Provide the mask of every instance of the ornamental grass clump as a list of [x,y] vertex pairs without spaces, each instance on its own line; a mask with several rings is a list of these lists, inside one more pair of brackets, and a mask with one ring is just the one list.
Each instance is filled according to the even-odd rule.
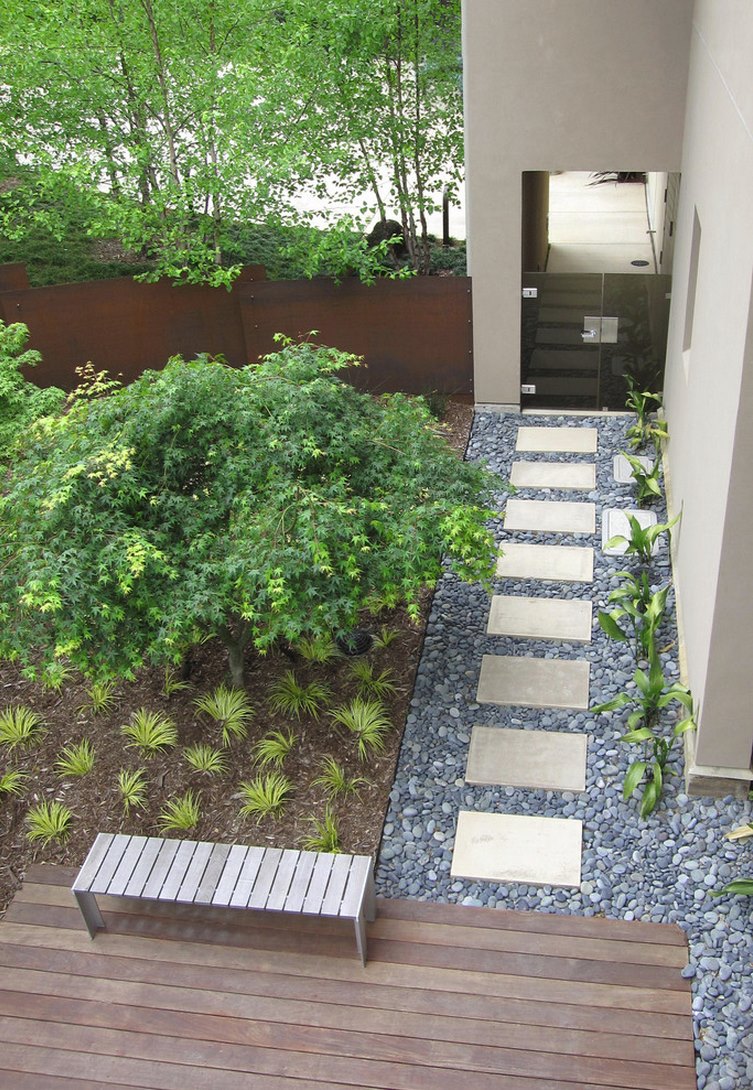
[[70,826],[73,816],[71,810],[59,801],[44,801],[29,809],[26,817],[27,837],[30,841],[40,841],[44,847],[52,841],[64,841],[70,832]]
[[279,817],[283,812],[286,804],[293,790],[292,782],[278,770],[262,776],[257,776],[254,780],[241,783],[240,788],[240,797],[245,800],[239,814],[244,817],[249,816],[255,817],[258,823],[265,817],[269,815]]
[[288,670],[272,685],[269,696],[269,705],[275,712],[294,717],[298,720],[305,716],[315,719],[319,718],[322,708],[331,697],[331,690],[327,684],[314,680],[306,684],[299,683],[293,671]]
[[5,745],[12,750],[17,747],[27,748],[37,743],[41,738],[43,732],[42,725],[42,717],[36,712],[25,706],[9,706],[0,711],[0,743]]
[[368,755],[381,753],[385,747],[387,734],[391,727],[391,722],[383,704],[377,700],[367,700],[357,697],[348,704],[332,711],[331,716],[336,725],[343,727],[355,737],[358,755],[361,760],[365,760]]
[[244,690],[220,685],[212,693],[196,699],[194,703],[196,708],[211,719],[219,727],[223,746],[228,747],[232,741],[243,739],[247,736],[247,726],[255,713]]
[[131,741],[126,742],[127,747],[137,748],[144,757],[150,757],[162,750],[176,746],[178,741],[178,732],[172,720],[167,716],[142,708],[132,713],[130,722],[121,727],[121,733]]

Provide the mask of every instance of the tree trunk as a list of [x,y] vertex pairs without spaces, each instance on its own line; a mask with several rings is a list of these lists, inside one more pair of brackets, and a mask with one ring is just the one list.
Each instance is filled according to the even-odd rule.
[[250,626],[240,618],[234,618],[218,630],[218,635],[228,651],[228,665],[232,686],[236,688],[243,688],[245,683],[244,664],[245,651],[250,635]]

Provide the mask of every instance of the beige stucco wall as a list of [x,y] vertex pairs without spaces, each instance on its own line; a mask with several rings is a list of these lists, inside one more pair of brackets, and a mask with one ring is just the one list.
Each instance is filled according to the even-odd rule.
[[526,170],[588,170],[611,169],[678,170],[680,165],[692,0],[463,0],[467,221],[470,272],[473,278],[475,394],[478,403],[519,404],[520,253],[521,249],[521,173]]
[[[753,740],[753,684],[751,534],[753,527],[753,319],[750,312],[753,256],[753,6],[745,0],[699,0],[694,14],[681,195],[678,219],[665,397],[671,436],[667,454],[671,474],[673,506],[683,514],[679,529],[674,535],[675,569],[681,602],[689,681],[701,714],[695,757],[697,764],[741,769],[749,767]],[[691,349],[683,353],[693,220],[697,214],[701,230]]]

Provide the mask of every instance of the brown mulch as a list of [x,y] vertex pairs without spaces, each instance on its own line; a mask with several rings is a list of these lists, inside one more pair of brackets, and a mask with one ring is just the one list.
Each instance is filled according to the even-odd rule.
[[[181,755],[183,747],[198,742],[220,744],[217,730],[194,706],[195,699],[228,680],[225,650],[217,641],[207,642],[192,651],[189,687],[165,696],[163,668],[144,669],[134,682],[118,685],[113,708],[97,716],[87,709],[87,685],[79,680],[67,681],[58,693],[25,679],[12,664],[0,663],[0,710],[12,704],[28,705],[42,715],[44,730],[40,743],[26,750],[0,748],[0,774],[13,767],[28,775],[21,796],[0,795],[0,912],[1,916],[32,862],[80,865],[98,832],[108,830],[159,836],[159,815],[166,802],[192,789],[200,798],[201,819],[188,834],[170,832],[164,835],[222,842],[234,841],[299,848],[304,837],[315,831],[312,818],[323,819],[328,802],[326,790],[315,783],[323,756],[330,755],[352,775],[368,780],[357,791],[331,801],[343,851],[371,854],[378,848],[431,598],[429,591],[423,597],[420,621],[414,624],[403,610],[385,611],[380,617],[364,619],[364,626],[377,635],[384,629],[395,636],[385,648],[376,646],[362,658],[373,664],[375,675],[387,670],[395,689],[383,699],[393,725],[384,752],[359,760],[353,740],[337,730],[326,710],[318,720],[307,716],[298,721],[272,712],[267,701],[270,686],[287,670],[293,669],[302,684],[315,679],[330,686],[329,710],[349,702],[358,690],[351,672],[354,659],[341,655],[329,663],[317,664],[279,652],[247,656],[246,691],[255,711],[246,739],[228,747],[228,772],[211,776],[195,773]],[[284,763],[284,772],[295,788],[282,816],[256,821],[238,814],[243,801],[238,797],[239,785],[265,771],[253,763],[252,746],[273,729],[293,730],[297,741]],[[167,714],[178,728],[179,745],[147,760],[125,745],[119,728],[141,707]],[[45,846],[27,840],[25,816],[32,805],[55,799],[65,804],[74,814],[67,840]],[[55,766],[64,746],[80,742],[87,737],[96,751],[93,770],[82,778],[61,775]],[[124,814],[118,787],[118,771],[144,767],[148,786],[145,807]],[[441,426],[449,443],[463,454],[472,417],[472,406],[452,399]]]

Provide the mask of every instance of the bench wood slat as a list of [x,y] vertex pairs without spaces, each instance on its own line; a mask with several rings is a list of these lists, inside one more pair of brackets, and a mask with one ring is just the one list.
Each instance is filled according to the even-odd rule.
[[264,855],[264,849],[252,846],[248,850],[237,882],[229,903],[230,907],[247,907]]
[[336,856],[331,870],[329,884],[325,895],[322,901],[321,914],[325,916],[336,916],[340,915],[342,900],[350,869],[350,857],[341,854]]
[[246,906],[250,908],[262,909],[266,907],[269,893],[273,885],[283,852],[278,848],[266,848],[264,856],[253,891]]
[[73,887],[74,890],[88,891],[92,882],[96,876],[98,870],[109,849],[114,838],[114,834],[105,834],[99,833],[77,877]]
[[96,875],[90,883],[89,888],[92,893],[106,893],[112,878],[132,838],[128,836],[115,835],[111,843],[110,849],[97,871]]
[[239,845],[233,845],[230,851],[218,885],[211,902],[213,905],[226,906],[230,904],[230,900],[248,850],[247,846]]
[[284,911],[300,912],[307,892],[310,879],[316,859],[316,853],[308,851],[302,851],[297,862],[296,868],[284,906]]
[[282,911],[284,907],[300,854],[297,850],[286,850],[278,867],[273,884],[268,897],[266,907],[269,910]]
[[158,893],[159,900],[175,900],[183,880],[193,857],[198,842],[189,840],[181,842],[170,869],[167,875],[162,890]]
[[214,844],[210,857],[194,898],[194,904],[209,904],[217,888],[230,851],[232,846],[224,844]]
[[308,890],[302,908],[303,913],[319,914],[331,872],[334,856],[330,854],[322,854],[317,857]]
[[343,896],[340,914],[351,918],[359,915],[363,901],[368,873],[372,865],[371,861],[368,857],[353,856],[345,891]]
[[198,842],[189,866],[176,896],[176,901],[184,903],[193,903],[200,883],[212,852],[213,844],[205,842]]
[[131,876],[128,886],[128,896],[140,897],[146,885],[157,857],[160,852],[163,842],[160,838],[150,837],[146,842],[140,859]]
[[137,864],[146,842],[146,837],[140,836],[133,836],[124,852],[116,869],[109,883],[107,892],[111,895],[123,895],[129,883],[132,874]]
[[179,841],[162,841],[152,868],[141,895],[146,898],[158,898],[163,885],[179,846]]

